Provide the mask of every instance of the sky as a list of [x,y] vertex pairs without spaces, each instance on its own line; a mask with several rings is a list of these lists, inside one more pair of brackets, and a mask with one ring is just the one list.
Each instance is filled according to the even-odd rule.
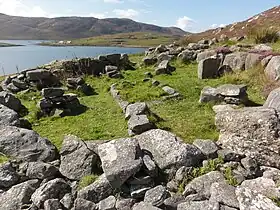
[[35,17],[45,17],[74,16],[83,16],[101,18],[108,18],[112,17],[123,18],[129,18],[138,21],[163,26],[176,26],[186,31],[194,32],[198,32],[244,20],[272,7],[280,5],[280,0],[193,0],[0,0],[0,13],[4,13],[9,15]]

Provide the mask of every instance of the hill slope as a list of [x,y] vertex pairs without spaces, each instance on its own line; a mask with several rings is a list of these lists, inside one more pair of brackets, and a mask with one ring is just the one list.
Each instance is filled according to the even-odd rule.
[[214,37],[218,38],[223,34],[227,35],[229,37],[235,37],[242,36],[247,34],[249,30],[256,28],[272,28],[280,31],[280,6],[277,6],[272,8],[254,16],[246,20],[241,22],[237,22],[226,26],[226,27],[209,30],[208,30],[204,32],[192,35],[191,37],[195,39],[210,38],[214,38]]
[[133,32],[154,32],[175,35],[183,35],[187,32],[175,27],[162,27],[154,25],[137,22],[129,19],[107,18],[109,19],[99,19],[91,17],[69,17],[47,18],[42,18],[10,16],[4,14],[0,14],[0,39],[44,39],[48,40],[55,39],[66,39],[83,38],[102,35]]

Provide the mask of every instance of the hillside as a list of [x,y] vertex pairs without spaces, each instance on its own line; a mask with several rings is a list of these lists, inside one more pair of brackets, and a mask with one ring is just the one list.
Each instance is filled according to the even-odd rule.
[[122,33],[110,35],[97,36],[93,37],[79,39],[75,39],[68,43],[66,42],[60,43],[62,42],[44,42],[40,45],[62,46],[66,46],[64,45],[71,46],[108,46],[131,47],[151,47],[156,46],[162,44],[169,44],[174,42],[180,40],[181,36],[178,36],[160,33],[140,32],[133,32],[131,33]]
[[99,19],[91,17],[69,17],[47,18],[9,16],[4,14],[0,14],[0,39],[42,39],[47,40],[70,39],[84,38],[88,37],[119,33],[138,32],[154,32],[172,35],[183,35],[187,32],[175,27],[162,27],[154,25],[137,22],[129,19],[107,18],[109,19]]
[[280,31],[280,6],[277,6],[258,14],[243,21],[234,23],[226,26],[227,27],[213,29],[200,33],[192,35],[190,37],[196,40],[198,40],[204,38],[214,38],[214,37],[218,38],[223,34],[227,35],[228,37],[232,37],[245,36],[250,30],[258,28],[267,28],[267,27],[275,29]]

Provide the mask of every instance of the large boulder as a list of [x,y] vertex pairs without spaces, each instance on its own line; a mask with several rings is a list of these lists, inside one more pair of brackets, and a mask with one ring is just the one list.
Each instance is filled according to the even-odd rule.
[[217,55],[216,51],[214,50],[207,50],[205,51],[197,54],[197,56],[196,61],[199,62],[203,60],[211,57]]
[[269,62],[266,68],[265,69],[265,73],[268,78],[272,80],[277,80],[279,79],[280,69],[280,56],[274,56]]
[[245,70],[245,66],[246,60],[248,53],[244,52],[235,52],[237,53],[227,54],[225,57],[223,64],[226,65],[230,66],[233,70]]
[[195,52],[193,51],[187,50],[185,50],[181,52],[177,57],[180,61],[187,63],[195,60],[196,56]]
[[176,136],[176,135],[166,131],[158,129],[154,129],[146,132],[140,135],[135,137],[137,139],[142,150],[146,150],[152,154],[154,160],[160,169],[164,170],[173,168],[178,169],[182,166],[194,166],[198,164],[202,159],[203,155],[199,149],[192,145],[187,144],[183,143],[183,140]]
[[96,146],[97,148],[97,144],[89,142],[84,142],[76,136],[68,135],[63,138],[65,139],[64,140],[60,152],[61,159],[60,170],[61,174],[71,180],[80,180],[83,176],[90,175],[95,172],[96,166],[99,162],[99,158],[95,152],[93,147]]
[[70,192],[71,192],[71,188],[64,180],[60,178],[56,178],[42,185],[32,194],[31,198],[32,202],[39,208],[42,207],[42,206],[46,200],[53,199],[62,199],[64,195]]
[[229,110],[218,112],[216,116],[216,126],[220,131],[220,135],[218,143],[224,148],[233,151],[238,154],[245,154],[248,156],[255,157],[259,161],[261,165],[270,166],[279,168],[280,155],[279,154],[278,149],[280,145],[280,140],[278,136],[280,128],[280,124],[278,114],[274,109],[258,107],[251,107],[248,108]]
[[198,77],[199,79],[203,79],[216,78],[217,76],[218,71],[220,64],[220,59],[216,58],[206,58],[208,59],[201,60],[198,65]]
[[5,91],[1,91],[3,92],[0,92],[0,104],[1,104],[15,111],[16,112],[20,112],[23,108],[24,110],[24,106],[20,103],[22,102],[12,94]]
[[249,53],[247,57],[246,58],[245,65],[245,69],[248,70],[252,68],[257,66],[257,65],[261,63],[261,59],[262,55],[254,53]]
[[18,114],[13,110],[5,106],[0,104],[0,126],[15,126],[19,127],[20,126],[20,122]]
[[111,141],[98,146],[98,153],[100,157],[102,163],[102,167],[106,177],[114,188],[118,188],[129,178],[135,174],[139,171],[142,165],[141,150],[138,143],[136,139],[125,138],[127,139],[120,139]]
[[26,129],[10,126],[0,127],[0,152],[8,156],[27,161],[42,161],[46,162],[56,160],[58,153],[56,147],[47,139],[40,137],[36,132]]
[[51,87],[56,86],[60,84],[59,80],[56,76],[51,73],[51,71],[43,69],[37,69],[35,70],[31,70],[26,72],[26,76],[28,81],[36,84],[37,88],[40,89],[47,87]]
[[106,198],[112,194],[114,190],[107,178],[105,174],[104,174],[100,176],[99,177],[95,182],[88,186],[78,191],[77,197],[83,199],[91,201],[95,203],[97,203],[102,200]]
[[266,101],[263,106],[267,108],[273,108],[277,110],[278,111],[280,111],[280,88],[276,88],[278,89],[273,90],[269,95]]
[[0,205],[1,209],[6,210],[16,210],[21,209],[26,205],[30,203],[30,200],[31,196],[39,186],[40,182],[39,181],[35,179],[36,180],[30,180],[19,184],[14,186],[7,191],[2,194],[0,194]]

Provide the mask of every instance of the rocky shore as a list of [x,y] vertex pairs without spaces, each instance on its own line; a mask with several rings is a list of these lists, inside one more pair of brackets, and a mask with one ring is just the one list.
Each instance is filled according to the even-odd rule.
[[[122,78],[125,71],[137,71],[134,64],[126,54],[100,55],[98,58],[86,58],[53,62],[38,69],[25,70],[14,76],[9,76],[3,81],[0,96],[0,155],[5,155],[10,160],[0,165],[0,209],[7,210],[29,209],[34,210],[153,210],[161,209],[173,210],[278,210],[280,201],[279,185],[280,177],[280,157],[279,153],[280,141],[280,121],[279,114],[280,88],[273,90],[269,95],[264,105],[255,105],[249,100],[246,84],[224,84],[217,87],[205,87],[197,99],[198,103],[211,103],[216,114],[215,124],[219,134],[218,141],[206,139],[196,139],[191,145],[174,133],[158,128],[155,121],[161,117],[152,112],[149,107],[150,101],[130,103],[124,99],[116,85],[111,85],[110,94],[123,112],[123,116],[126,120],[129,137],[107,140],[85,141],[77,136],[66,135],[59,151],[50,141],[32,130],[32,124],[23,118],[28,110],[15,95],[20,92],[33,90],[40,91],[42,97],[38,104],[41,117],[60,116],[76,116],[86,112],[88,108],[81,104],[78,95],[64,91],[81,92],[86,95],[96,94],[93,88],[83,80],[84,75],[104,76],[118,80]],[[177,70],[172,61],[176,60],[186,63],[198,62],[197,80],[212,79],[262,66],[267,77],[273,80],[279,79],[280,57],[265,45],[249,46],[239,45],[231,47],[219,47],[214,49],[213,44],[218,40],[202,40],[197,43],[192,43],[185,47],[173,45],[150,48],[141,62],[142,66],[154,66],[154,73],[145,73],[143,81],[162,88],[166,94],[161,100],[182,100],[185,96],[173,88],[153,79],[153,75],[171,75]],[[80,185],[86,178],[92,181],[84,186]]]

